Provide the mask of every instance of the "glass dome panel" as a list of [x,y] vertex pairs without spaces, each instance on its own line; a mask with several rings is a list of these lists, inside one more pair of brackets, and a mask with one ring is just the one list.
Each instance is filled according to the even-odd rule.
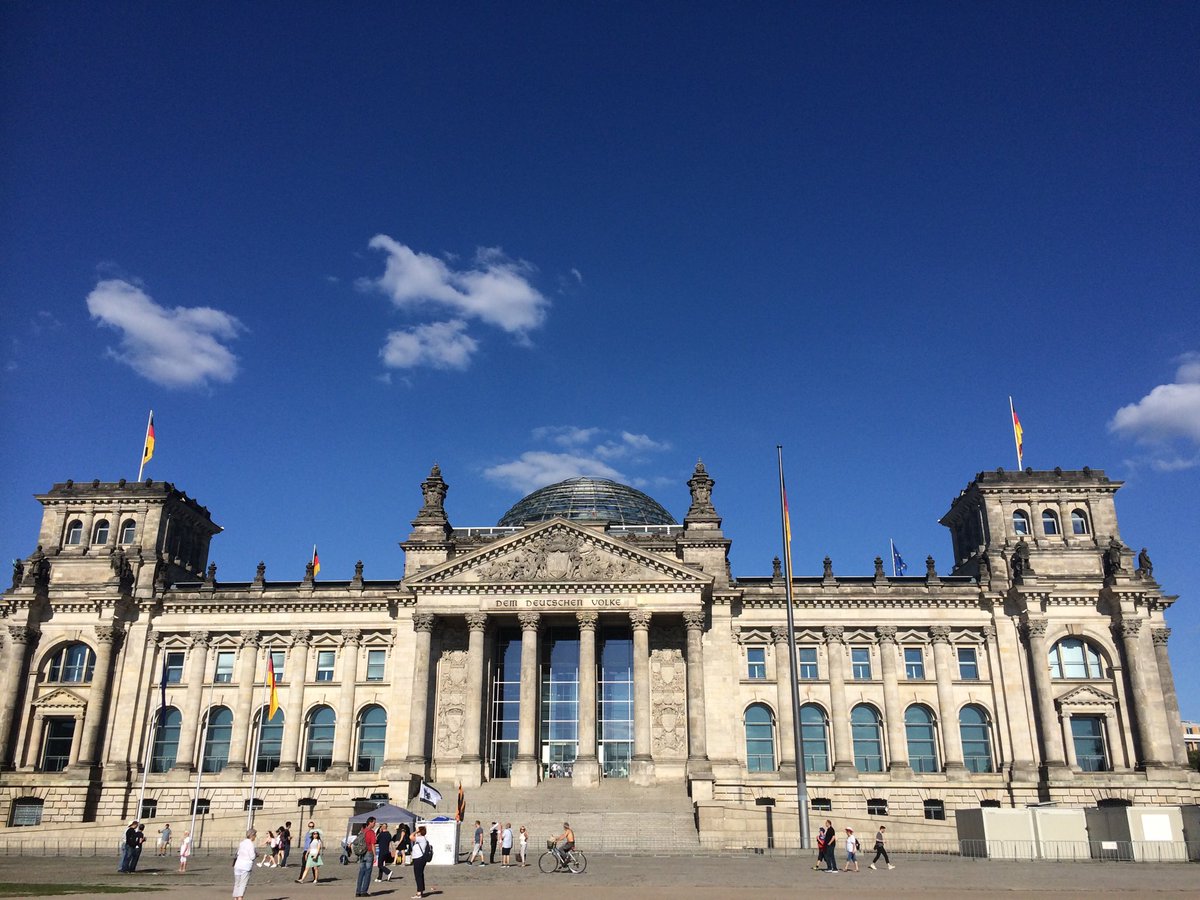
[[575,520],[599,520],[622,525],[677,525],[676,520],[658,503],[647,495],[633,488],[608,479],[583,477],[577,477],[544,487],[532,492],[509,509],[499,522],[499,526],[520,526],[548,520],[557,517]]

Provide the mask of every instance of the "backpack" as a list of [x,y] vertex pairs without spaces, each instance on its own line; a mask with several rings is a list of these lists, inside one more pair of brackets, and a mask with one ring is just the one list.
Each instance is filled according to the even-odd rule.
[[426,846],[425,853],[423,857],[427,862],[432,860],[434,855],[434,849],[431,841],[426,837]]
[[351,845],[351,852],[360,859],[367,854],[367,845],[365,837],[365,830],[359,832],[355,837]]

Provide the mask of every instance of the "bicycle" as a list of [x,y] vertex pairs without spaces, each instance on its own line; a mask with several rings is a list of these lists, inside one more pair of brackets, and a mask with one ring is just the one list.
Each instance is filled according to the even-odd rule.
[[538,864],[541,872],[547,874],[560,871],[568,871],[573,874],[582,874],[586,868],[587,862],[585,855],[575,847],[560,854],[554,841],[547,840],[547,850],[540,856]]

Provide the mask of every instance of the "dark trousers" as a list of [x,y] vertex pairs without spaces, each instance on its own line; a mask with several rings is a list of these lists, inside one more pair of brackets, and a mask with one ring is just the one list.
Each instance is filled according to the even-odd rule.
[[495,858],[497,849],[498,839],[498,835],[494,832],[490,834],[490,862],[494,865],[496,861]]
[[131,867],[134,857],[135,846],[126,845],[123,849],[122,859],[119,868],[119,872],[125,873],[131,871]]
[[371,873],[374,863],[373,854],[367,853],[361,859],[358,864],[359,865],[356,883],[356,895],[365,895],[370,891]]
[[885,863],[890,865],[890,860],[883,844],[877,843],[875,846],[876,855],[872,863],[873,866],[882,857]]
[[381,879],[386,878],[390,872],[387,864],[393,858],[390,848],[386,853],[380,852],[377,860],[378,866],[378,877]]
[[836,871],[837,867],[835,851],[835,846],[828,846],[825,851],[827,869]]
[[425,879],[424,875],[427,859],[423,857],[419,859],[414,858],[413,865],[413,871],[417,892],[422,895],[425,891]]

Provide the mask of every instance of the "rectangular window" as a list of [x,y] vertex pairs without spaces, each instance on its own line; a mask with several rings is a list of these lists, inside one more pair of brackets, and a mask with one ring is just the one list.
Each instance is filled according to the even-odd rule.
[[367,657],[367,662],[366,681],[380,681],[384,680],[385,665],[386,657],[386,651],[381,649],[368,650]]
[[748,672],[747,678],[757,680],[766,678],[765,647],[749,647],[747,650]]
[[1077,762],[1081,769],[1086,772],[1108,771],[1109,768],[1103,731],[1103,722],[1101,717],[1089,716],[1072,716],[1070,721]]
[[276,684],[282,684],[286,682],[285,670],[286,651],[280,650],[271,650],[271,660],[274,671],[275,679]]
[[853,680],[870,680],[872,676],[871,672],[870,651],[869,647],[851,647],[852,674]]
[[803,647],[798,647],[798,676],[800,680],[815,680],[819,678],[817,652],[817,648],[812,646]]
[[184,651],[170,651],[165,654],[166,680],[168,684],[179,684],[182,680],[185,657]]
[[216,656],[216,665],[215,669],[214,682],[219,683],[230,683],[233,679],[233,672],[235,653],[232,651],[219,651]]
[[317,657],[316,681],[334,681],[335,650],[323,650],[318,652]]
[[869,798],[867,801],[867,811],[868,815],[879,816],[888,816],[888,801],[883,798]]
[[979,680],[979,669],[976,649],[962,647],[957,650],[959,666],[959,675],[961,680]]
[[910,680],[925,680],[925,672],[923,658],[923,649],[919,647],[904,648],[904,654],[906,678]]

